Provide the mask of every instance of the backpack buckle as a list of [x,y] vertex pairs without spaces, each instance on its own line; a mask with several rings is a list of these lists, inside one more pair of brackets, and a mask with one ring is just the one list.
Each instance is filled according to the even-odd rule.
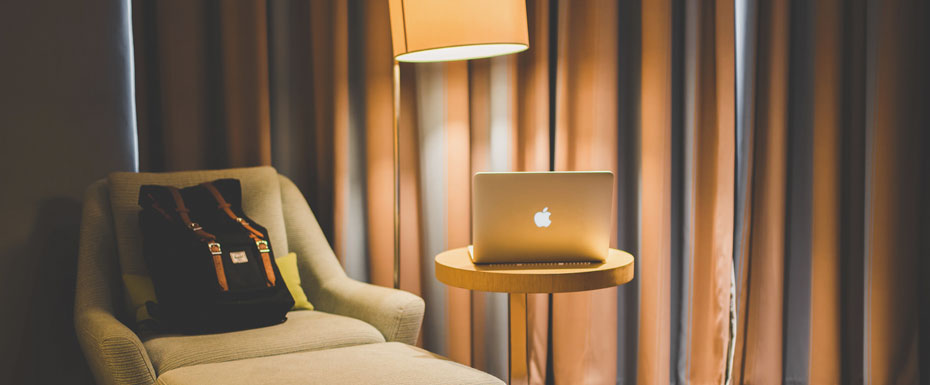
[[195,222],[191,222],[189,225],[190,229],[195,232],[198,231],[202,230],[202,228],[199,224]]
[[209,242],[207,245],[209,250],[212,255],[222,255],[221,247],[219,243],[215,242]]
[[266,253],[270,252],[270,249],[268,245],[268,242],[264,240],[256,240],[256,245],[260,253]]

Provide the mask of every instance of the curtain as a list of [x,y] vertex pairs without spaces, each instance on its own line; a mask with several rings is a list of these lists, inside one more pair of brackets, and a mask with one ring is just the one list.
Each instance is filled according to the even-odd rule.
[[[484,171],[610,170],[616,175],[612,245],[636,255],[636,279],[620,287],[589,292],[528,296],[530,382],[569,384],[765,383],[916,382],[918,350],[917,291],[918,252],[927,250],[914,229],[928,217],[915,187],[927,180],[909,176],[927,169],[917,150],[921,78],[904,78],[922,63],[904,60],[906,51],[927,39],[915,23],[891,24],[905,10],[905,0],[754,3],[750,0],[694,2],[666,0],[636,2],[528,0],[529,50],[516,55],[463,62],[401,65],[400,173],[401,177],[401,287],[425,298],[427,308],[420,346],[507,379],[507,294],[472,292],[440,284],[433,275],[433,257],[441,251],[470,244],[470,175]],[[393,267],[392,176],[392,62],[387,2],[378,0],[222,2],[218,1],[134,0],[133,11],[141,170],[153,171],[271,165],[295,181],[306,196],[344,268],[354,278],[390,287]]]
[[140,145],[140,169],[149,171],[234,167],[270,163],[269,96],[265,5],[259,2],[234,3],[217,1],[201,1],[191,2],[170,0],[166,1],[135,1],[133,5],[134,60],[136,72],[136,95],[138,130]]
[[727,380],[728,345],[733,329],[730,320],[735,155],[734,32],[734,5],[728,1],[676,3],[677,2],[642,2],[639,133],[639,261],[639,324],[636,377],[625,379],[630,383],[722,383]]
[[740,45],[745,67],[740,111],[736,262],[739,312],[734,378],[738,383],[926,383],[926,332],[918,325],[927,325],[926,286],[920,272],[926,272],[926,242],[913,230],[926,225],[927,207],[918,191],[926,191],[927,160],[915,144],[926,143],[927,111],[916,100],[926,100],[927,3],[913,1],[796,1],[744,2],[744,44]]

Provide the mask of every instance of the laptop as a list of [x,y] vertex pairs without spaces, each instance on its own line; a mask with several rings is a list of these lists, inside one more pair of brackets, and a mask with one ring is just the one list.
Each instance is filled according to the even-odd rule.
[[473,175],[473,246],[470,250],[472,261],[477,264],[502,263],[579,262],[604,262],[608,252],[610,235],[614,175],[608,171],[588,172],[515,172],[499,173],[483,172]]

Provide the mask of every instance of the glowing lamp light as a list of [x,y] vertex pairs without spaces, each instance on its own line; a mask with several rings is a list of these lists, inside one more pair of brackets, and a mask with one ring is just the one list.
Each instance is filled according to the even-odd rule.
[[529,48],[525,0],[390,0],[389,4],[392,33],[394,59],[401,62],[433,62],[478,59],[520,52]]

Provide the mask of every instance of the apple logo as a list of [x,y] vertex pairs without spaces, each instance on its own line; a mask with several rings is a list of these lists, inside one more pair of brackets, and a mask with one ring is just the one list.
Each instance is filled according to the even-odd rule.
[[545,207],[542,211],[535,213],[534,217],[534,221],[537,227],[541,228],[550,226],[551,222],[550,218],[551,212],[548,212],[548,207]]

